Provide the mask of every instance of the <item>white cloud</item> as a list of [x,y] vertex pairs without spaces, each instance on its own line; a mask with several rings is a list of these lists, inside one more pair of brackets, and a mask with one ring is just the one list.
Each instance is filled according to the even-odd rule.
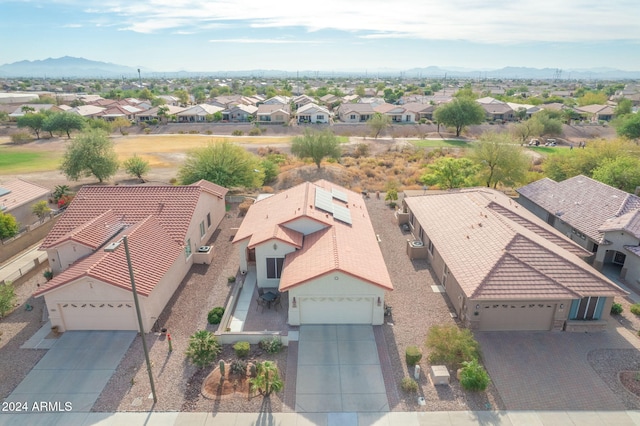
[[81,24],[66,24],[61,26],[63,27],[61,28],[81,28],[84,26]]
[[110,14],[114,22],[120,21],[123,29],[143,33],[149,33],[167,30],[200,31],[203,26],[215,23],[228,23],[247,28],[304,29],[309,32],[329,29],[356,33],[363,38],[401,38],[447,40],[465,40],[485,43],[602,41],[611,40],[640,40],[640,26],[637,21],[639,7],[636,0],[542,0],[526,2],[492,3],[481,0],[396,0],[392,2],[385,0],[326,0],[316,4],[304,4],[287,0],[268,2],[261,0],[143,0],[133,2],[126,0],[54,0],[66,4],[77,2],[88,13]]

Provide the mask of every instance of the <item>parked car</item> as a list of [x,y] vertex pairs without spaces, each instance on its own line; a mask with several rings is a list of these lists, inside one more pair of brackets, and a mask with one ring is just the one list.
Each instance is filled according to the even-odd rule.
[[554,147],[557,145],[555,140],[548,140],[545,144],[545,146]]
[[531,139],[530,143],[529,141],[529,146],[538,146],[540,145],[540,141],[537,139]]

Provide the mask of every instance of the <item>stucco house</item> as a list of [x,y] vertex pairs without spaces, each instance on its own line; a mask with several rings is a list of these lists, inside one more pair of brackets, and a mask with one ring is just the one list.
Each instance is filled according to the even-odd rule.
[[306,182],[257,202],[250,208],[234,239],[239,251],[241,272],[255,267],[258,288],[275,288],[288,294],[288,321],[290,325],[317,324],[368,324],[379,325],[384,322],[384,309],[385,293],[393,289],[362,195],[323,180],[312,183]]
[[201,181],[187,186],[86,186],[82,188],[43,242],[40,249],[46,250],[54,277],[37,290],[35,297],[44,297],[52,326],[58,326],[60,330],[138,330],[127,263],[124,247],[109,253],[104,250],[106,246],[127,236],[140,304],[144,329],[149,331],[193,264],[210,262],[215,248],[205,246],[224,216],[226,189],[207,181]]
[[415,112],[412,111],[403,106],[386,103],[379,105],[374,107],[374,111],[390,117],[393,123],[415,123]]
[[537,216],[586,249],[595,254],[592,265],[599,270],[606,269],[621,279],[631,283],[639,283],[640,275],[640,197],[623,191],[582,175],[579,175],[557,183],[547,177],[517,189],[519,196],[518,202]]
[[446,292],[457,315],[468,328],[486,331],[529,330],[597,330],[605,328],[614,296],[626,295],[624,291],[583,260],[591,254],[567,238],[501,192],[486,188],[473,188],[462,190],[404,198],[402,211],[397,217],[406,221],[415,240],[407,242],[407,251],[410,256],[427,258],[442,288]]
[[225,109],[218,106],[207,104],[199,104],[181,111],[176,114],[178,122],[206,122],[208,116],[213,116],[216,112],[221,112]]
[[48,189],[22,179],[15,179],[0,184],[0,212],[10,214],[15,217],[21,228],[31,225],[40,219],[32,213],[32,206],[39,201],[46,201],[51,191]]
[[235,122],[246,122],[250,121],[254,118],[257,111],[258,107],[251,105],[239,104],[222,111],[224,121]]
[[590,121],[594,122],[603,121],[611,121],[615,116],[615,109],[610,105],[588,105],[584,106],[578,106],[574,109],[579,113],[584,115],[588,117]]
[[275,102],[268,104],[260,104],[256,112],[257,122],[265,124],[284,124],[289,122],[291,114],[289,105]]
[[329,123],[330,113],[327,109],[314,103],[309,103],[300,107],[296,112],[297,118],[297,123],[320,123],[324,124]]
[[344,122],[349,123],[359,123],[368,121],[372,117],[374,113],[373,105],[369,103],[361,103],[353,104],[349,103],[340,105],[338,112],[339,119]]

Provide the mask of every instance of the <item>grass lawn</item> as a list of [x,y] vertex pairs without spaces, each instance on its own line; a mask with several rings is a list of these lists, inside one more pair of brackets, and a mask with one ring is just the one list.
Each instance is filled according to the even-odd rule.
[[36,151],[29,149],[4,145],[0,145],[0,175],[7,175],[34,172],[54,170],[59,167],[61,153],[49,151]]
[[540,154],[555,155],[565,155],[569,154],[571,150],[561,147],[550,147],[540,146],[538,147],[528,147],[528,149],[530,149],[535,152],[542,153]]
[[469,142],[460,140],[448,140],[422,140],[410,141],[414,146],[419,147],[435,147],[433,148],[442,147],[467,147],[470,145]]

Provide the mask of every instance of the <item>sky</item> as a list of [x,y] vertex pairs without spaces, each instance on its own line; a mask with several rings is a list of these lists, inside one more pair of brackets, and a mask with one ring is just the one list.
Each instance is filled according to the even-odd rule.
[[612,68],[640,72],[640,2],[636,0],[513,0],[507,3],[482,0],[325,0],[310,2],[283,0],[266,1],[262,0],[0,0],[0,65],[20,61],[73,56],[160,72],[191,71],[286,70],[351,71],[401,70],[432,66],[492,71],[506,66],[563,69]]

